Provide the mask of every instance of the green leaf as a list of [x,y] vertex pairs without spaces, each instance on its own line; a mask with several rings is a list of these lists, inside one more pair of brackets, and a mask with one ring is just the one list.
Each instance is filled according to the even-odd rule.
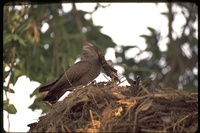
[[13,89],[9,88],[9,89],[6,87],[4,87],[4,91],[12,93],[16,93],[15,92]]
[[8,34],[10,35],[4,35],[3,43],[6,44],[10,42],[11,42],[12,38],[13,38],[13,34]]
[[165,12],[161,12],[162,15],[167,16],[168,16],[169,13]]
[[13,104],[7,104],[9,103],[4,101],[4,103],[5,103],[3,107],[5,111],[6,111],[11,114],[16,114],[17,112],[17,110]]
[[126,51],[133,48],[138,48],[139,50],[139,47],[137,46],[123,46],[123,51]]
[[45,63],[45,59],[43,55],[40,55],[40,61],[43,63]]
[[42,109],[43,111],[43,113],[48,111],[49,109],[49,107],[42,102],[41,103],[41,99],[40,98],[36,98],[34,101],[28,108],[32,110],[33,111],[37,109]]
[[12,37],[13,40],[16,41],[20,38],[19,37],[17,34],[13,34]]
[[7,107],[8,101],[7,100],[3,100],[3,105],[5,106],[6,105]]
[[144,35],[140,35],[140,37],[146,38],[150,38],[152,36]]
[[155,31],[156,30],[150,27],[147,27],[149,31],[151,31],[153,34]]
[[18,69],[16,69],[12,72],[14,72],[14,76],[18,78],[18,77],[22,75],[22,71]]
[[20,39],[18,40],[21,45],[26,46],[26,45],[23,39],[22,38],[18,38]]

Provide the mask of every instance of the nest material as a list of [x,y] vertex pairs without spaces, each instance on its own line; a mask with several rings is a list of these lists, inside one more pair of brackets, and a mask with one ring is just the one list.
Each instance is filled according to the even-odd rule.
[[46,115],[39,118],[38,122],[34,123],[28,125],[30,128],[29,132],[185,132],[195,132],[198,127],[198,93],[191,93],[170,88],[166,88],[158,90],[152,89],[152,87],[148,86],[141,85],[137,86],[120,86],[115,83],[111,82],[99,82],[101,83],[96,83],[83,87],[78,87],[72,92],[62,101],[55,103]]

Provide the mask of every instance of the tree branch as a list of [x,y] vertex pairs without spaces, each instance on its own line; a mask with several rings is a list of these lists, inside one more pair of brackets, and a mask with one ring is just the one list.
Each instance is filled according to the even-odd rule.
[[170,80],[172,74],[176,66],[176,51],[173,50],[175,50],[174,41],[172,37],[172,31],[173,33],[172,24],[174,17],[173,19],[172,7],[172,3],[169,3],[167,4],[169,12],[168,15],[168,32],[169,44],[168,48],[172,50],[171,54],[169,56],[168,60],[168,64],[171,68],[171,69],[165,76],[163,82],[164,84],[168,84]]
[[82,43],[83,45],[86,41],[86,38],[83,32],[82,31],[83,26],[82,25],[78,11],[77,11],[75,3],[72,3],[72,13],[73,15],[79,30],[81,37]]

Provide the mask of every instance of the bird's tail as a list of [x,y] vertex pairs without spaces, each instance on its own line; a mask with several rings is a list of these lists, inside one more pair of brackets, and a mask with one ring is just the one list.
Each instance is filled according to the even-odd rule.
[[48,91],[53,87],[55,83],[54,84],[52,83],[47,85],[46,85],[39,88],[39,92],[43,92]]
[[66,91],[67,90],[63,90],[61,87],[61,91],[51,92],[50,92],[41,100],[43,101],[47,101],[52,104],[56,103],[64,94]]
[[43,92],[48,91],[53,87],[62,76],[61,74],[59,78],[58,78],[54,81],[53,82],[39,88],[39,92]]

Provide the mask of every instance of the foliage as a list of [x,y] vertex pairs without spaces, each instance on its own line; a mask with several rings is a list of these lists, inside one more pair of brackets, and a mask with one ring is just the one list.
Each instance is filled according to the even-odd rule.
[[[135,46],[121,46],[121,50],[115,52],[116,58],[120,58],[123,59],[117,62],[123,64],[125,71],[123,75],[135,78],[138,74],[142,79],[149,77],[156,77],[155,81],[158,83],[162,82],[165,85],[176,88],[182,88],[189,91],[197,91],[198,77],[196,70],[198,71],[198,66],[197,57],[198,53],[197,42],[198,40],[196,35],[197,31],[197,27],[193,25],[198,21],[197,19],[197,5],[190,3],[179,3],[175,4],[168,4],[169,12],[160,13],[165,16],[169,19],[168,32],[169,30],[168,36],[161,36],[161,32],[154,29],[155,28],[148,27],[146,28],[150,31],[150,35],[141,35],[140,37],[145,38],[147,46],[146,49],[142,50]],[[181,8],[181,13],[187,22],[182,26],[181,32],[173,30],[172,24],[175,20],[177,15],[176,8]],[[132,49],[137,49],[139,52],[132,58],[126,58],[126,52]],[[163,51],[160,48],[160,42],[164,38],[168,38],[167,46],[167,50]],[[147,58],[142,58],[147,52],[148,54]],[[179,32],[180,36],[178,36],[176,32]],[[173,33],[174,37],[171,37]]]
[[[8,85],[4,87],[5,94],[15,92],[9,87],[12,83],[14,86],[19,76],[26,75],[31,80],[40,82],[41,84],[45,84],[53,80],[63,72],[68,67],[73,64],[75,60],[79,57],[81,50],[83,42],[81,41],[84,36],[88,42],[91,42],[98,45],[104,52],[107,47],[113,47],[116,45],[109,36],[105,35],[100,32],[101,26],[94,26],[92,19],[85,19],[85,15],[90,13],[82,11],[77,11],[74,7],[71,11],[67,12],[63,12],[61,4],[42,4],[40,5],[4,5],[4,18],[3,33],[3,60],[4,80],[9,77]],[[37,109],[41,109],[45,110],[47,109],[44,104],[40,102],[44,94],[38,94],[37,88],[30,96],[31,97],[36,96],[37,97],[34,102],[30,107],[33,110]],[[4,110],[7,110],[10,114],[9,107],[13,110],[14,105],[9,103],[9,96],[5,101],[5,106]],[[81,22],[82,29],[79,29],[79,24]],[[46,24],[48,30],[44,30]],[[78,21],[76,20],[77,16],[80,21]],[[82,31],[84,27],[84,33]]]

